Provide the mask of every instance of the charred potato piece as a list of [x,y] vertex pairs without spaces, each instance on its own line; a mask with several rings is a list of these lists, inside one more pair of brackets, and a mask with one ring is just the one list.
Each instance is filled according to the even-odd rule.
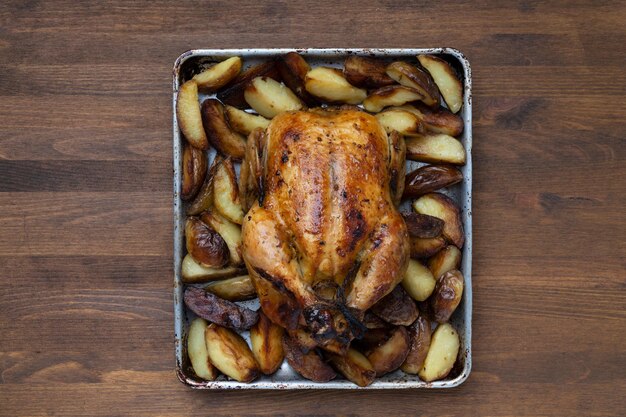
[[333,367],[347,379],[352,382],[361,387],[369,386],[374,380],[376,376],[376,372],[373,366],[367,358],[363,354],[350,347],[344,356],[338,355],[339,354],[327,353],[326,355]]
[[365,314],[362,323],[368,330],[374,329],[384,329],[389,327],[389,323],[383,320],[375,314],[368,310]]
[[350,56],[345,60],[343,73],[348,82],[354,86],[369,89],[374,89],[389,85],[394,84],[394,80],[387,75],[386,70],[387,66],[385,62],[374,58],[357,56]]
[[335,371],[320,357],[316,351],[312,350],[305,352],[298,344],[295,340],[286,335],[283,338],[283,347],[286,359],[291,367],[299,374],[305,378],[317,382],[328,382],[336,377]]
[[213,294],[197,287],[188,287],[184,293],[184,302],[188,308],[200,317],[217,324],[234,329],[241,330],[249,329],[257,322],[258,318],[257,312],[229,301],[224,300]]
[[245,144],[245,138],[231,129],[226,120],[224,112],[224,107],[218,100],[212,99],[208,99],[203,102],[202,109],[202,120],[204,124],[204,128],[209,141],[221,154],[232,157],[237,160],[241,160],[244,156]]
[[242,239],[241,236],[241,230],[239,226],[231,222],[217,213],[208,211],[205,211],[201,216],[201,220],[205,223],[209,225],[222,236],[229,249],[231,264],[234,265],[241,265],[243,261],[241,254]]
[[240,109],[244,109],[248,107],[244,94],[246,88],[252,80],[258,77],[268,77],[280,82],[280,77],[277,66],[275,61],[267,61],[252,67],[242,73],[232,82],[231,86],[223,90],[216,95],[218,99],[225,104],[233,106]]
[[335,68],[325,67],[316,67],[307,73],[305,80],[305,87],[308,92],[314,96],[326,101],[336,103],[359,104],[366,98],[367,94],[366,90],[358,88],[352,85],[346,80],[341,71]]
[[460,211],[456,204],[451,198],[439,193],[430,193],[421,197],[413,202],[413,207],[416,212],[440,218],[444,221],[443,234],[444,238],[459,248],[462,248],[464,243],[464,231]]
[[216,155],[207,174],[201,187],[193,201],[190,204],[186,211],[186,215],[197,215],[208,209],[212,208],[214,199],[214,192],[213,186],[215,174],[223,159],[220,155]]
[[445,238],[441,236],[433,238],[410,238],[410,257],[419,259],[428,258],[436,254],[445,247],[447,243]]
[[417,58],[422,66],[429,72],[447,104],[449,108],[453,113],[457,113],[463,105],[463,87],[455,72],[447,62],[437,57],[430,55],[419,55]]
[[424,301],[433,293],[436,283],[436,281],[429,269],[424,266],[419,262],[413,259],[410,259],[408,267],[401,284],[409,296],[415,300],[420,301]]
[[299,54],[295,52],[290,52],[280,58],[277,62],[278,71],[285,85],[299,97],[307,106],[312,107],[319,105],[319,101],[309,94],[305,87],[305,81],[306,75],[311,69],[311,68],[304,58]]
[[435,321],[442,323],[448,322],[451,316],[461,302],[464,285],[463,275],[457,270],[452,270],[441,275],[438,280],[431,298],[431,305]]
[[185,200],[189,200],[197,194],[204,181],[207,171],[208,163],[205,151],[196,148],[186,143],[183,145],[182,164],[182,172],[181,199]]
[[201,318],[195,318],[189,326],[187,341],[187,351],[194,373],[200,378],[211,381],[217,378],[218,372],[209,359],[205,338],[205,331],[207,327],[207,322]]
[[221,268],[229,261],[229,249],[221,235],[197,218],[193,217],[188,217],[185,224],[186,247],[188,252],[197,262],[206,267],[213,268]]
[[405,360],[407,356],[409,347],[409,338],[406,329],[402,326],[398,326],[393,331],[392,335],[387,341],[373,349],[366,357],[371,363],[378,377],[386,374],[399,368]]
[[287,87],[283,84],[269,77],[256,77],[246,88],[244,94],[246,102],[259,114],[267,118],[272,118],[280,113],[287,111],[299,110],[305,107],[302,101]]
[[401,370],[409,374],[418,374],[422,368],[430,347],[431,337],[431,323],[425,318],[421,316],[408,328],[409,337],[410,341],[408,354],[404,362],[401,367]]
[[409,102],[423,99],[423,95],[417,90],[412,88],[399,85],[390,85],[376,90],[369,94],[363,102],[364,109],[370,112],[375,113],[379,112],[384,108],[390,106],[399,106]]
[[443,134],[433,134],[431,135],[419,135],[406,138],[407,155],[407,159],[424,162],[435,163],[448,163],[456,165],[464,165],[466,162],[466,152],[461,142],[453,137]]
[[231,330],[212,323],[207,328],[205,332],[205,339],[210,360],[222,373],[240,382],[250,382],[256,378],[259,374],[258,366],[251,351],[246,342],[241,336]]
[[414,322],[418,316],[419,312],[413,300],[406,292],[401,285],[398,285],[388,294],[371,307],[371,311],[379,317],[390,324],[407,326]]
[[239,57],[231,57],[214,65],[198,74],[193,77],[193,79],[201,90],[208,92],[214,92],[228,84],[231,81],[240,73],[242,66],[242,59]]
[[437,279],[447,272],[458,269],[460,267],[462,255],[460,250],[455,245],[450,245],[428,260],[428,266],[436,280]]
[[249,275],[244,275],[222,280],[220,280],[210,284],[203,289],[214,294],[223,299],[230,301],[243,301],[252,299],[256,297],[256,291]]
[[252,114],[232,106],[226,105],[225,108],[225,113],[230,127],[235,131],[247,137],[252,131],[258,128],[263,129],[267,128],[270,122],[271,121],[259,115]]
[[396,108],[390,108],[375,115],[376,117],[388,134],[395,131],[403,135],[408,136],[423,133],[423,128],[420,120],[416,115],[409,111],[405,110],[400,110]]
[[198,93],[198,85],[191,80],[184,83],[179,89],[177,97],[176,110],[176,116],[178,124],[186,140],[194,147],[198,149],[205,150],[209,148],[207,137],[203,125],[200,108]]
[[430,346],[423,366],[419,373],[419,377],[424,381],[429,382],[445,378],[452,369],[457,358],[460,346],[460,341],[458,333],[451,325],[446,323],[438,326],[432,336]]
[[434,238],[440,236],[442,231],[444,223],[441,219],[431,216],[415,213],[407,213],[403,212],[401,214],[405,222],[410,237],[421,238]]
[[425,130],[434,133],[442,133],[451,136],[458,136],[464,131],[464,121],[460,116],[449,111],[449,110],[442,107],[434,109],[420,103],[414,103],[414,105],[408,105],[400,107],[407,111],[411,111],[421,122]]
[[313,338],[311,334],[301,328],[297,328],[299,329],[293,330],[288,332],[290,337],[293,341],[293,342],[297,344],[301,350],[305,353],[316,348],[317,347],[317,343]]
[[425,97],[421,100],[427,105],[433,107],[439,107],[439,91],[431,76],[426,72],[419,68],[406,62],[400,61],[390,63],[385,70],[388,76],[400,84],[417,90]]
[[245,268],[229,266],[222,268],[212,268],[206,267],[197,262],[190,254],[187,254],[182,261],[181,271],[182,281],[185,283],[199,283],[226,278],[227,278],[246,273]]
[[415,198],[429,193],[458,183],[463,180],[463,174],[458,168],[448,165],[426,165],[411,172],[405,176],[405,185],[403,198]]
[[284,355],[282,340],[284,333],[284,329],[273,323],[259,309],[259,319],[255,325],[250,330],[250,339],[252,348],[252,352],[257,362],[262,373],[269,375],[273,373],[279,368],[283,361]]
[[235,169],[231,158],[226,158],[218,167],[215,173],[214,184],[214,202],[216,210],[223,216],[230,221],[240,225],[243,221],[243,215],[244,215],[239,196],[239,188],[237,182]]

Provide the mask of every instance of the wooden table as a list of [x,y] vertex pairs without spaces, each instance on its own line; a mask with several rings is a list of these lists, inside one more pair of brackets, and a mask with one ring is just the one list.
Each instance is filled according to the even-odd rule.
[[[626,247],[625,243],[626,132],[624,51],[626,8],[623,2],[548,2],[542,1],[441,3],[373,1],[347,6],[330,1],[230,2],[111,1],[104,3],[8,0],[0,8],[0,416],[88,415],[92,416],[287,415],[624,415],[626,408]],[[458,389],[363,392],[191,392],[174,375],[172,256],[171,68],[177,55],[194,47],[305,47],[406,47],[455,46],[469,57],[474,73],[474,366],[469,380]]]

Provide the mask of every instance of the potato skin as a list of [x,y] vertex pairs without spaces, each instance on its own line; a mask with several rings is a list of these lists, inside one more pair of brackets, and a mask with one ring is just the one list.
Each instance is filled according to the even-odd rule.
[[212,268],[206,267],[197,262],[190,254],[187,254],[182,261],[181,270],[181,278],[184,283],[202,283],[210,281],[232,277],[246,273],[246,269],[230,266],[222,268]]
[[406,138],[407,155],[407,159],[430,163],[445,163],[457,165],[465,165],[467,157],[466,152],[461,142],[457,139],[451,136],[444,134],[429,134],[427,135],[417,135]]
[[196,376],[205,380],[215,380],[219,374],[217,370],[210,361],[207,350],[205,338],[205,331],[207,327],[207,322],[201,318],[196,318],[190,324],[187,335],[187,351],[191,364],[193,370]]
[[244,157],[245,145],[245,138],[241,135],[231,130],[226,120],[224,112],[224,106],[218,100],[212,99],[208,99],[203,102],[201,109],[202,120],[207,138],[212,145],[222,154],[226,156],[231,156],[233,159],[240,160]]
[[237,224],[242,224],[244,213],[240,202],[239,189],[237,182],[236,172],[231,158],[227,157],[218,168],[215,174],[214,183],[214,203],[215,207],[219,213],[230,221]]
[[459,79],[449,63],[444,60],[433,55],[419,55],[417,58],[422,66],[429,72],[447,104],[450,109],[453,113],[457,113],[463,105],[463,87]]
[[343,73],[349,83],[357,87],[372,89],[378,88],[389,85],[394,84],[394,80],[386,74],[386,68],[387,66],[385,62],[374,58],[357,56],[353,55],[345,59]]
[[204,288],[205,290],[214,294],[223,299],[230,301],[243,301],[252,299],[256,297],[256,292],[249,275],[243,275],[222,280],[218,280],[213,282]]
[[250,329],[250,336],[252,351],[262,373],[269,375],[273,373],[279,368],[283,361],[284,355],[282,340],[284,333],[284,329],[270,321],[261,310],[258,310],[259,319],[255,325]]
[[217,98],[223,103],[242,109],[246,109],[248,105],[244,97],[244,92],[249,83],[255,78],[264,76],[272,78],[277,81],[280,81],[280,75],[277,68],[276,61],[272,60],[254,66],[245,71],[233,80],[231,85],[217,94]]
[[437,192],[426,194],[413,202],[413,207],[416,212],[437,217],[444,221],[443,236],[445,239],[459,248],[462,248],[465,240],[463,224],[461,217],[461,213],[455,202],[449,197],[443,194]]
[[457,359],[460,346],[460,341],[459,336],[455,329],[447,323],[438,326],[432,336],[429,350],[422,368],[419,373],[419,377],[424,381],[429,382],[447,377]]
[[461,301],[464,285],[464,281],[463,276],[459,270],[452,270],[444,274],[438,278],[435,288],[431,296],[430,301],[435,321],[439,323],[447,323]]
[[421,120],[423,125],[426,130],[435,133],[441,133],[456,137],[462,133],[464,129],[464,121],[460,116],[442,107],[436,108],[431,108],[419,102],[414,104],[414,107],[417,112],[421,114]]
[[185,142],[183,146],[182,163],[181,200],[182,199],[186,201],[194,197],[198,192],[204,181],[207,171],[208,163],[206,153],[202,150],[196,148]]
[[414,88],[420,91],[424,95],[423,102],[429,106],[438,107],[440,103],[440,96],[439,91],[431,76],[423,70],[406,62],[401,61],[397,61],[388,65],[385,72],[393,79],[402,85]]
[[319,105],[320,103],[317,99],[307,92],[305,86],[305,77],[311,68],[304,58],[299,54],[295,52],[289,52],[277,60],[277,68],[281,78],[285,85],[292,91],[309,107],[314,107]]
[[419,259],[428,258],[436,254],[445,247],[447,242],[442,236],[439,236],[434,238],[416,238],[414,237],[410,238],[410,253],[411,258],[415,258]]
[[425,165],[407,174],[405,178],[405,184],[403,198],[416,198],[421,196],[458,183],[463,180],[463,175],[459,169],[450,165]]
[[414,322],[418,316],[419,312],[413,300],[406,292],[401,285],[397,285],[392,292],[387,295],[375,304],[371,309],[372,312],[382,319],[391,324],[408,326]]
[[410,237],[426,239],[438,237],[442,232],[444,223],[442,220],[435,217],[416,213],[409,213],[403,212],[401,214],[407,226],[408,232]]
[[313,349],[305,353],[295,340],[290,338],[287,334],[283,336],[283,347],[287,361],[292,368],[303,377],[316,382],[327,382],[333,379],[338,375]]
[[220,298],[213,294],[196,287],[188,287],[184,293],[184,301],[187,307],[197,315],[209,321],[231,329],[242,330],[248,329],[254,325],[258,319],[258,314],[254,311],[226,300]]
[[363,102],[364,108],[369,112],[376,113],[389,106],[400,106],[406,103],[423,99],[423,95],[416,89],[399,85],[390,85],[378,89],[371,92]]
[[215,157],[206,175],[203,183],[192,202],[191,202],[186,211],[186,215],[197,215],[213,207],[214,195],[214,189],[213,185],[216,172],[223,159],[218,153]]
[[185,226],[186,246],[188,253],[192,255],[194,259],[204,266],[212,268],[221,268],[228,262],[229,256],[229,250],[223,238],[212,228],[195,217],[188,217]]
[[428,266],[436,280],[443,274],[452,270],[459,269],[461,263],[462,257],[461,251],[455,245],[450,245],[429,259]]
[[407,329],[402,326],[398,326],[393,331],[390,338],[387,341],[373,349],[367,356],[368,359],[372,364],[377,376],[379,377],[399,368],[405,360],[407,356],[409,347],[409,339]]
[[334,368],[338,370],[344,377],[359,386],[364,387],[370,385],[374,380],[376,376],[376,373],[373,366],[365,356],[351,347],[343,356],[338,354],[328,353],[325,355],[330,361]]
[[210,360],[219,370],[228,376],[240,382],[250,382],[256,378],[259,374],[258,364],[256,362],[250,349],[244,339],[238,334],[228,329],[212,323],[207,328],[205,332],[205,339]]
[[206,92],[213,92],[225,86],[237,76],[241,70],[242,66],[242,59],[239,57],[232,57],[217,63],[209,68],[194,76],[193,79],[198,85],[199,89]]
[[424,317],[420,316],[412,325],[408,327],[408,332],[410,341],[408,354],[404,362],[401,367],[402,371],[411,374],[417,374],[422,368],[430,347],[431,337],[431,323]]

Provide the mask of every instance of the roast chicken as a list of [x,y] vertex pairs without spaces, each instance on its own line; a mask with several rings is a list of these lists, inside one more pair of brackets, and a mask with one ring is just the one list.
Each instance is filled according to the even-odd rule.
[[397,135],[387,135],[375,117],[355,109],[315,110],[286,112],[275,117],[265,131],[257,130],[248,137],[245,161],[242,167],[242,180],[248,183],[243,199],[249,207],[242,226],[243,257],[258,293],[262,310],[269,318],[292,334],[302,332],[317,346],[331,351],[344,352],[351,340],[363,333],[363,314],[379,300],[393,290],[405,273],[409,258],[409,241],[406,225],[396,207],[402,193],[404,171],[404,155],[403,142]]

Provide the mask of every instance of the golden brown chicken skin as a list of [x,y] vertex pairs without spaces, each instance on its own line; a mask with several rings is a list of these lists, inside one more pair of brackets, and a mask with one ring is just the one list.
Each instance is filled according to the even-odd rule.
[[404,276],[409,258],[409,244],[406,226],[394,203],[391,187],[393,173],[404,168],[404,157],[374,117],[358,110],[312,110],[282,113],[272,120],[261,141],[263,148],[257,150],[262,159],[262,184],[258,199],[243,219],[243,257],[257,288],[262,309],[271,320],[292,331],[301,328],[310,333],[319,346],[340,352],[360,330],[359,320],[367,309],[391,291]]

